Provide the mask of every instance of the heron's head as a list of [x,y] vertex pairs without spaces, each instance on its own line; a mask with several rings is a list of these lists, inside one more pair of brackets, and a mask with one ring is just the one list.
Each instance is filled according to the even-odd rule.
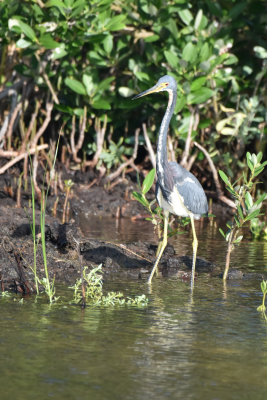
[[149,89],[148,89],[133,97],[133,100],[150,94],[165,91],[172,91],[176,92],[177,90],[177,85],[176,80],[172,77],[168,75],[164,75],[166,76],[161,77],[155,85]]

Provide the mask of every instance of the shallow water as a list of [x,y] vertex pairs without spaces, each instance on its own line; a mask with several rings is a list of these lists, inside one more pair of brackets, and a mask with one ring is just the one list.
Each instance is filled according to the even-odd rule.
[[[265,399],[267,395],[267,324],[256,308],[261,302],[260,279],[229,281],[224,288],[221,279],[201,276],[196,280],[193,297],[190,292],[190,284],[176,279],[155,279],[151,291],[143,281],[133,282],[112,282],[106,285],[107,290],[121,290],[126,295],[136,295],[144,293],[149,297],[149,306],[144,308],[115,307],[111,308],[89,307],[84,310],[69,304],[72,294],[69,288],[57,288],[62,302],[51,307],[41,300],[35,303],[33,298],[25,298],[22,304],[18,302],[20,298],[0,299],[1,316],[0,321],[0,383],[2,400],[17,399],[21,400],[42,399],[146,400],[151,399],[222,399]],[[91,237],[111,240],[106,235],[113,231],[113,240],[128,242],[132,240],[156,240],[147,224],[126,222],[125,229],[120,226],[116,228],[116,221],[107,221],[106,229],[99,221],[94,228],[91,222]],[[233,255],[232,264],[248,271],[266,272],[267,258],[267,244],[260,242],[243,242]],[[224,244],[216,232],[217,228],[209,224],[197,227],[199,239],[199,255],[222,266],[224,261]],[[181,255],[191,252],[190,236],[186,234],[171,242]]]

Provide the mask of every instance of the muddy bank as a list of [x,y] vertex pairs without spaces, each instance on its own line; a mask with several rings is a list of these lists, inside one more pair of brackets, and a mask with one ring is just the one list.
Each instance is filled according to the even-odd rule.
[[[51,278],[55,277],[56,281],[72,285],[79,276],[84,265],[96,266],[102,263],[105,279],[118,278],[145,279],[148,275],[155,259],[156,246],[149,243],[138,242],[125,245],[95,240],[89,240],[84,237],[75,220],[77,215],[85,215],[112,216],[116,218],[129,218],[142,218],[146,216],[143,207],[131,198],[131,192],[136,189],[135,183],[126,179],[112,188],[95,185],[89,188],[90,183],[85,183],[86,175],[80,180],[76,178],[69,200],[70,210],[69,223],[62,224],[60,219],[64,207],[65,197],[64,193],[48,197],[46,221],[46,239],[47,261]],[[0,193],[0,268],[1,288],[25,292],[33,291],[33,242],[30,225],[31,213],[29,206],[30,193],[23,192],[21,198],[22,208],[16,208],[16,200],[6,188],[10,186],[2,175],[2,189]],[[173,246],[168,245],[164,253],[160,265],[160,275],[168,277],[178,277],[182,279],[190,279],[191,269],[191,257],[185,256],[177,256],[174,252]],[[196,274],[205,273],[217,275],[221,272],[210,262],[198,258],[196,265]],[[39,244],[37,252],[37,267],[39,276],[43,276],[44,272],[41,245]],[[229,209],[215,203],[212,211],[220,215],[229,213]],[[36,210],[36,226],[37,234],[40,233],[39,219],[40,211]],[[57,218],[51,215],[57,200]],[[234,278],[242,278],[241,274],[233,274]],[[71,175],[65,177],[70,179]]]
[[[156,246],[148,243],[139,242],[126,245],[94,240],[88,240],[83,236],[75,223],[61,224],[57,219],[46,215],[46,239],[47,261],[51,278],[55,277],[56,281],[69,284],[73,284],[80,275],[82,267],[86,265],[96,266],[102,263],[105,279],[110,279],[115,277],[137,279],[147,277],[155,259]],[[0,205],[0,228],[1,232],[0,245],[0,269],[2,290],[9,289],[24,292],[30,292],[33,288],[34,275],[32,270],[33,264],[33,242],[29,220],[24,209],[15,208],[8,205]],[[183,279],[190,279],[191,263],[191,257],[175,255],[173,247],[169,245],[164,253],[160,267],[160,273],[164,276],[177,276]],[[198,259],[196,268],[197,272],[214,273],[215,266],[204,260]],[[37,252],[37,269],[40,276],[44,274],[42,251],[39,244]],[[37,221],[36,226],[37,234],[40,233],[39,214],[37,210]]]

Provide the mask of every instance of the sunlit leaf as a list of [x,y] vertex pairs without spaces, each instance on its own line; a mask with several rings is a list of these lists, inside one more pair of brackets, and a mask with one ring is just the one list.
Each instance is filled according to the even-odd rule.
[[22,48],[23,49],[28,47],[33,43],[26,40],[21,38],[22,39],[20,39],[16,42],[16,46],[19,48]]
[[219,174],[221,178],[226,184],[227,185],[231,186],[229,185],[231,185],[229,179],[225,173],[221,170],[219,170]]
[[178,13],[183,22],[187,25],[189,25],[192,20],[193,20],[193,16],[191,12],[187,9],[182,10],[178,11]]
[[214,93],[213,90],[210,89],[206,87],[202,87],[199,89],[191,93],[187,96],[187,100],[188,104],[198,104],[206,102],[208,99],[212,97]]
[[86,90],[83,84],[75,79],[70,78],[66,78],[64,82],[70,89],[77,93],[82,95],[86,95]]
[[14,18],[10,18],[8,21],[8,26],[10,30],[14,30],[16,31],[18,29],[30,39],[33,41],[37,41],[37,38],[34,31],[33,30],[29,25],[18,19]]
[[142,189],[142,193],[145,194],[149,191],[153,184],[155,176],[155,168],[153,168],[147,175],[143,182]]

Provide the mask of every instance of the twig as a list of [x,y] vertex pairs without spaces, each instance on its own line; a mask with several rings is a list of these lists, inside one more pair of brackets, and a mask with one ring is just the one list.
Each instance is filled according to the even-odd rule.
[[149,155],[151,163],[154,169],[155,167],[156,169],[156,158],[155,153],[152,146],[150,139],[147,132],[146,124],[144,123],[143,122],[142,127],[143,131],[147,148]]
[[27,131],[23,139],[23,141],[21,147],[21,152],[25,151],[27,142],[30,135],[33,129],[34,122],[36,121],[37,115],[40,107],[40,103],[37,99],[36,104],[36,106],[34,111],[32,114],[29,126],[28,127]]
[[191,115],[189,125],[188,133],[185,145],[185,147],[180,164],[184,167],[186,168],[187,166],[187,162],[189,154],[189,152],[191,144],[191,139],[194,123],[194,112],[192,112]]
[[120,166],[116,171],[111,174],[106,178],[109,182],[113,180],[119,176],[126,167],[130,165],[134,167],[135,169],[134,162],[137,156],[137,151],[138,149],[140,128],[137,128],[135,132],[135,143],[132,157],[120,165]]
[[107,115],[105,115],[103,125],[101,128],[101,122],[99,118],[96,118],[95,121],[96,139],[96,143],[97,147],[93,160],[85,162],[85,166],[89,166],[93,169],[97,164],[100,156],[102,152],[107,125]]
[[28,154],[34,154],[34,153],[44,149],[48,148],[48,144],[43,144],[41,145],[40,145],[30,149],[26,152],[19,154],[19,152],[15,151],[4,151],[0,149],[0,156],[9,158],[14,156],[15,158],[7,163],[2,167],[0,169],[0,174],[2,174],[11,167],[15,164],[21,160]]
[[38,185],[37,180],[38,161],[37,153],[34,153],[33,161],[32,166],[33,164],[32,173],[32,177],[34,185],[34,188],[38,198],[39,202],[43,201],[42,200],[42,194],[41,190]]
[[6,136],[7,138],[7,147],[10,151],[11,147],[11,139],[12,135],[13,127],[14,124],[18,114],[21,112],[22,106],[22,102],[19,102],[16,106],[10,119],[10,120]]
[[86,126],[87,114],[87,108],[85,105],[84,110],[84,114],[81,120],[79,128],[79,138],[77,144],[75,144],[75,119],[75,115],[73,116],[72,123],[72,128],[70,140],[71,147],[71,151],[73,158],[74,162],[81,163],[82,160],[78,157],[77,156],[78,151],[81,149],[84,141],[84,135]]
[[210,168],[211,169],[215,185],[217,194],[219,200],[225,203],[232,208],[236,209],[236,206],[234,202],[230,199],[226,197],[223,193],[219,180],[218,174],[213,162],[209,154],[206,149],[196,142],[194,142],[194,145],[200,149],[204,154],[206,157],[209,164]]
[[37,132],[30,144],[31,148],[33,145],[33,147],[37,145],[38,141],[43,134],[47,127],[51,119],[51,114],[53,107],[53,102],[47,102],[46,109],[46,116],[44,121],[43,122],[43,123]]
[[59,101],[57,96],[47,74],[46,75],[45,68],[47,64],[47,61],[41,60],[38,54],[36,53],[35,52],[35,57],[37,58],[40,67],[39,72],[43,77],[51,93],[53,99],[56,104],[59,104]]

